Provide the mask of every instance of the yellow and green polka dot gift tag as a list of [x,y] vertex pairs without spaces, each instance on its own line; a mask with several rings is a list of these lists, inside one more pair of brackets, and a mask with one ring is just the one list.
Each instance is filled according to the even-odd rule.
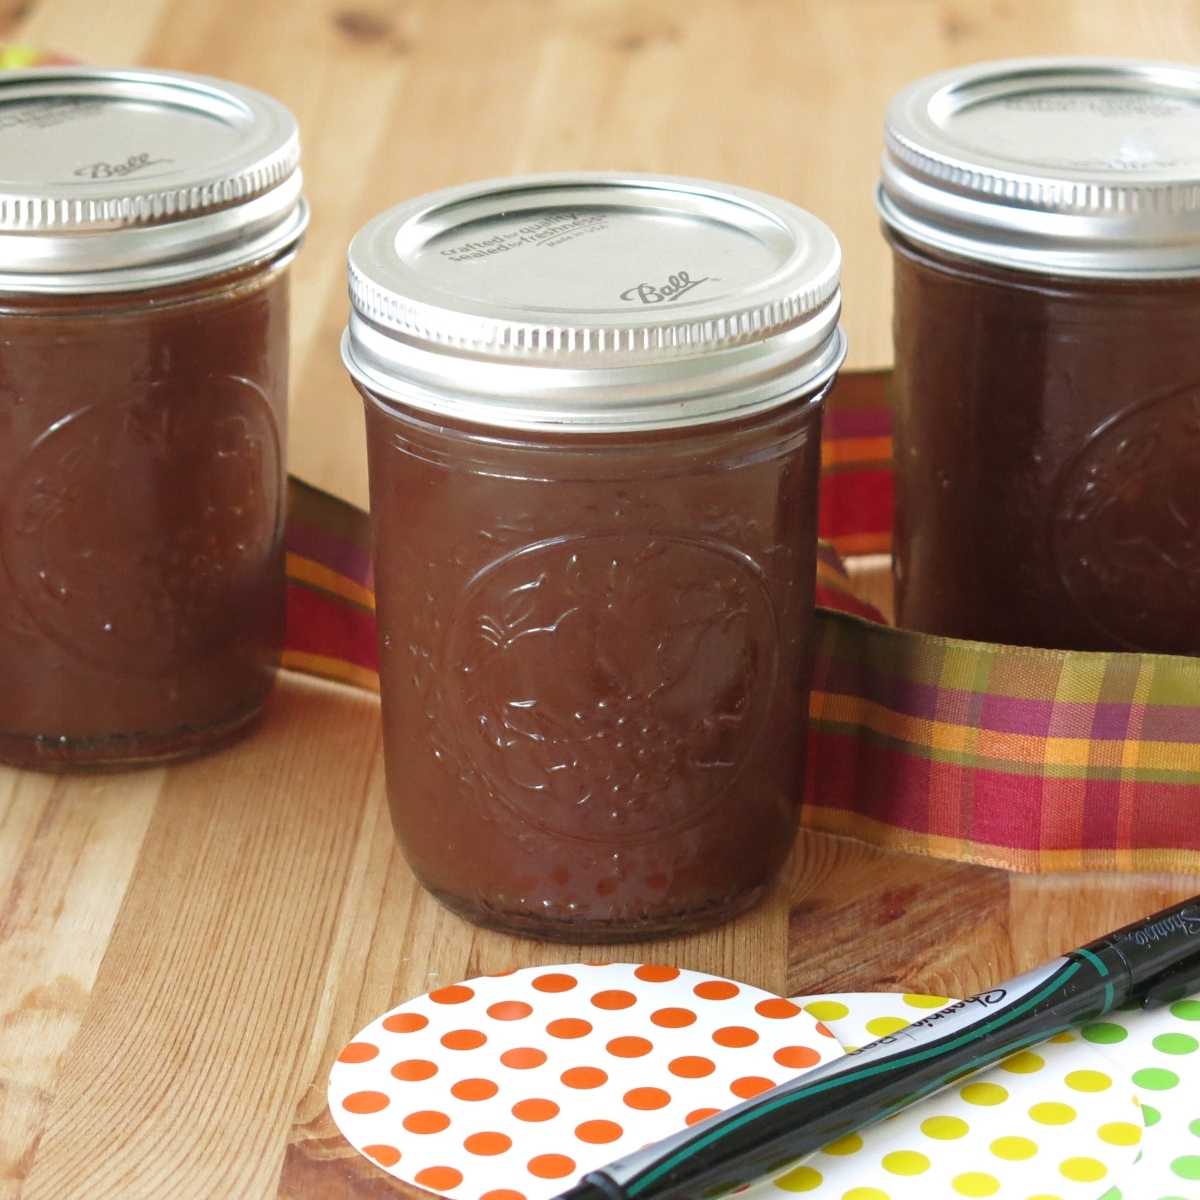
[[1082,1038],[1111,1058],[1119,1078],[1133,1086],[1146,1128],[1139,1159],[1105,1200],[1200,1200],[1200,998],[1192,998],[1152,1011],[1122,1011],[1082,1030]]
[[[777,1177],[741,1193],[748,1200],[779,1200],[793,1194],[816,1200],[922,1200],[993,1196],[1001,1200],[1200,1200],[1200,1000],[1189,1000],[1156,1012],[1121,1012],[1076,1033],[1061,1035],[1046,1045],[1013,1056],[990,1070],[870,1129],[838,1141]],[[949,998],[914,995],[855,994],[801,998],[797,1001],[850,1048],[900,1030],[923,1011],[944,1006]]]

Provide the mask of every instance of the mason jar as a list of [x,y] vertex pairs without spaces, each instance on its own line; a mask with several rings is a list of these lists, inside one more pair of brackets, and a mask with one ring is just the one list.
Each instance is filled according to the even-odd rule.
[[1200,73],[1194,67],[1132,61],[1078,58],[1001,61],[956,69],[913,83],[889,107],[879,206],[894,251],[897,514],[895,553],[898,619],[904,626],[936,634],[1039,647],[1200,653],[1200,269]]
[[573,941],[645,937],[719,923],[762,896],[788,853],[801,805],[813,615],[821,402],[845,353],[838,318],[840,249],[826,225],[791,204],[734,187],[667,177],[582,174],[479,183],[420,198],[378,216],[355,237],[349,255],[352,308],[343,357],[365,400],[380,646],[386,772],[393,827],[418,878],[442,902],[473,921],[518,933]]
[[0,760],[23,766],[62,768],[137,763],[199,752],[233,735],[256,716],[271,688],[283,634],[286,407],[288,379],[288,268],[306,225],[296,123],[284,106],[257,92],[217,80],[162,72],[64,68],[6,73],[0,78],[0,679]]

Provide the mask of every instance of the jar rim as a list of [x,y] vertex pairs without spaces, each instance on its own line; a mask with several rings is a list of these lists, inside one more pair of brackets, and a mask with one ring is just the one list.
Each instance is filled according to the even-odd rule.
[[465,420],[516,428],[646,429],[715,421],[748,409],[770,406],[831,379],[845,356],[845,338],[839,326],[841,252],[827,225],[795,205],[747,189],[671,176],[583,172],[489,180],[416,198],[376,217],[354,238],[348,256],[352,311],[342,345],[345,364],[356,380],[382,395]]
[[205,76],[159,70],[64,67],[5,72],[0,86],[0,292],[81,293],[146,290],[223,273],[274,256],[301,241],[310,214],[302,194],[299,135],[295,118],[282,103],[254,89]]
[[1200,68],[1184,64],[1117,58],[1049,57],[989,61],[949,70],[914,81],[895,96],[888,108],[877,205],[883,223],[912,241],[960,257],[1039,274],[1112,278],[1180,277],[1200,274],[1200,152]]

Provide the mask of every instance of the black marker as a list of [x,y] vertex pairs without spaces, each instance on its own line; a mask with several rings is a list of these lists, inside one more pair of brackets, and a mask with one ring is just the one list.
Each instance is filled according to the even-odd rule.
[[1090,1022],[1131,998],[1147,1007],[1172,1002],[1200,988],[1200,896],[1102,938],[1015,979],[929,1015],[912,1025],[592,1173],[556,1200],[694,1200],[779,1172],[834,1139],[877,1122],[969,1074],[1080,1023]]

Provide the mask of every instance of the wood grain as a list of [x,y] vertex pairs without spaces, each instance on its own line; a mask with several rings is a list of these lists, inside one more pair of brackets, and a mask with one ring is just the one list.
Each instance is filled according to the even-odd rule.
[[[325,1078],[338,1047],[380,1010],[437,984],[516,964],[645,956],[646,948],[542,946],[476,930],[437,907],[416,885],[392,839],[383,801],[377,707],[367,696],[288,677],[254,736],[221,755],[173,769],[91,779],[53,779],[0,770],[0,1197],[46,1200],[182,1200],[415,1196],[353,1153],[336,1133],[324,1105]],[[278,94],[301,118],[313,225],[295,269],[292,465],[303,477],[363,504],[367,488],[359,402],[338,361],[337,340],[345,318],[344,245],[370,214],[415,192],[493,174],[567,168],[630,168],[711,176],[780,193],[827,217],[846,247],[846,318],[856,366],[889,360],[889,265],[872,206],[881,116],[889,94],[911,77],[963,61],[1036,51],[1200,58],[1200,19],[1191,0],[458,0],[0,0],[0,35],[111,64],[138,62],[235,78]],[[893,854],[810,834],[800,839],[781,884],[760,908],[722,931],[655,945],[652,955],[780,990],[894,987],[960,993],[1194,890],[1188,879],[1033,879]],[[855,567],[877,604],[890,602],[887,572],[876,562]]]
[[0,779],[0,981],[0,1195],[12,1196],[38,1148],[56,1081],[56,1067],[89,1012],[91,991],[115,925],[125,891],[134,872],[163,780],[162,772],[147,772],[130,779],[69,780],[7,772]]

